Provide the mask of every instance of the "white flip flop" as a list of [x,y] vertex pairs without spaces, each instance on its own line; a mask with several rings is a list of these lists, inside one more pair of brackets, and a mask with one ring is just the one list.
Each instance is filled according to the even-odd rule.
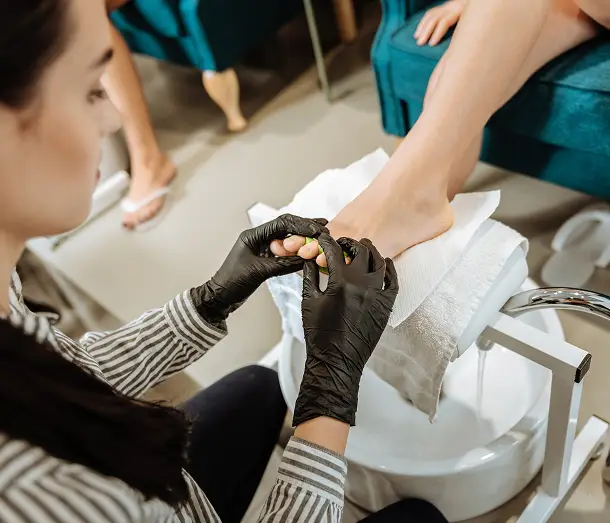
[[163,206],[155,216],[149,220],[141,223],[137,223],[133,229],[127,229],[131,232],[136,232],[140,233],[149,231],[154,228],[163,220],[169,209],[170,203],[171,189],[170,184],[153,192],[141,201],[136,202],[126,199],[122,200],[121,207],[125,212],[133,214],[136,213],[152,202],[158,199],[164,198]]
[[610,206],[602,204],[598,204],[587,208],[571,218],[562,225],[553,239],[551,246],[554,252],[542,268],[541,278],[547,285],[554,286],[580,287],[590,279],[596,268],[606,268],[610,263]]

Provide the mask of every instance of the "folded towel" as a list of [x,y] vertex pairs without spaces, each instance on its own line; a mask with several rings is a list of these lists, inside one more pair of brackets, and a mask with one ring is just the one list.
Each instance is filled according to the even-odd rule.
[[[499,191],[457,195],[452,204],[454,215],[454,224],[449,231],[434,239],[415,246],[394,259],[399,281],[400,289],[389,323],[394,327],[398,326],[410,316],[439,283],[459,258],[477,229],[497,208],[500,198]],[[386,153],[380,149],[343,169],[334,169],[323,172],[298,192],[290,203],[279,210],[280,213],[289,213],[306,217],[323,217],[331,220],[369,185],[389,159]]]
[[406,321],[394,328],[388,326],[369,362],[369,367],[379,376],[394,387],[420,410],[428,415],[431,421],[435,419],[443,379],[450,363],[457,355],[458,343],[496,280],[500,275],[509,259],[517,249],[522,249],[524,257],[527,251],[527,240],[514,230],[494,220],[488,220],[477,231],[460,259],[432,292]]
[[[499,205],[499,191],[458,195],[452,203],[455,221],[451,229],[437,238],[413,247],[395,258],[400,289],[388,327],[370,363],[371,368],[432,419],[435,415],[442,381],[449,363],[455,356],[457,342],[510,254],[519,246],[525,245],[522,237],[507,227],[487,219]],[[344,169],[334,169],[322,173],[299,192],[290,204],[279,210],[260,205],[250,211],[251,222],[256,225],[286,212],[302,216],[333,218],[371,182],[388,160],[388,156],[380,149]],[[299,275],[290,275],[268,281],[272,296],[282,316],[283,331],[304,342],[300,312],[300,299],[302,280]]]

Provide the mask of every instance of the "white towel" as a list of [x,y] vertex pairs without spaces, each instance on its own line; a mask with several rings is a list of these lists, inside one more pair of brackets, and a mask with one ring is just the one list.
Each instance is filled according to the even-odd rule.
[[458,342],[475,315],[488,292],[501,273],[509,259],[516,249],[522,249],[524,257],[527,251],[527,240],[514,230],[494,220],[488,220],[475,234],[462,257],[442,280],[438,286],[406,320],[395,328],[388,327],[369,362],[369,367],[379,376],[395,388],[433,421],[436,415],[443,379],[450,363],[457,355]]
[[[499,191],[490,192],[458,195],[452,203],[455,221],[451,229],[437,238],[413,247],[395,259],[400,289],[388,328],[370,363],[375,372],[432,419],[435,415],[442,382],[448,363],[454,358],[457,342],[485,293],[494,280],[494,272],[501,270],[507,258],[524,240],[517,233],[497,223],[481,237],[475,235],[499,204]],[[334,169],[322,173],[295,195],[291,203],[277,211],[261,204],[251,209],[250,217],[254,226],[286,212],[302,216],[333,218],[371,182],[388,160],[388,155],[379,150],[344,169]],[[300,311],[301,277],[297,274],[269,280],[269,288],[282,316],[284,331],[304,342]]]
[[[413,247],[394,259],[401,289],[397,298],[390,320],[390,326],[397,327],[409,317],[440,282],[461,255],[477,229],[497,208],[500,199],[499,190],[490,192],[457,195],[452,204],[454,215],[454,224],[450,230],[437,238]],[[280,213],[289,213],[306,217],[322,217],[331,220],[369,185],[389,159],[385,152],[380,149],[343,169],[334,169],[323,172],[298,192],[290,203],[279,210]]]

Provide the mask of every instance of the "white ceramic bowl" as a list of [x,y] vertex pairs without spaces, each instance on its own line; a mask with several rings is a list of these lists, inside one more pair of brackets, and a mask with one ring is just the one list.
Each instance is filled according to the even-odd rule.
[[[450,521],[462,521],[493,510],[510,499],[524,488],[540,469],[543,458],[550,386],[550,372],[503,347],[496,346],[486,356],[483,404],[480,410],[477,406],[477,383],[478,351],[473,347],[451,365],[446,375],[436,424],[430,424],[426,416],[400,397],[396,390],[366,368],[361,384],[356,426],[351,430],[346,453],[350,466],[346,495],[351,501],[372,512],[406,497],[424,498],[437,506]],[[305,350],[301,342],[285,335],[279,363],[280,384],[288,406],[294,407],[304,368]],[[564,339],[562,328],[555,311],[533,311],[522,316],[521,320],[560,339]],[[534,288],[533,282],[527,281],[523,288]]]

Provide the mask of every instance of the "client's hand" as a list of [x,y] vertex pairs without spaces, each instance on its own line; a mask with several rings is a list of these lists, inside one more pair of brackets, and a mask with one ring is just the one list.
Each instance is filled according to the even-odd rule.
[[[343,238],[336,242],[327,234],[321,234],[319,241],[326,255],[329,269],[329,285],[323,293],[319,288],[319,271],[315,262],[309,261],[305,263],[302,310],[307,354],[304,375],[294,413],[294,426],[319,417],[331,418],[354,426],[360,381],[365,365],[376,346],[388,322],[398,290],[398,283],[393,263],[390,259],[384,259],[370,241],[365,239],[360,242]],[[350,266],[344,263],[343,251],[349,252],[352,258]]]
[[419,24],[414,34],[414,37],[420,47],[427,43],[431,46],[437,45],[452,27],[456,25],[461,17],[465,8],[466,0],[451,0],[439,6],[433,7],[426,12]]
[[289,215],[283,215],[277,219],[241,233],[233,248],[217,273],[204,285],[193,290],[191,294],[196,307],[202,316],[211,323],[218,323],[223,321],[235,310],[264,282],[271,277],[289,274],[300,270],[303,266],[304,260],[298,256],[276,257],[270,252],[270,243],[274,240],[281,240],[290,235],[298,235],[318,238],[320,234],[327,231],[326,226],[327,220],[321,219],[311,220]]

